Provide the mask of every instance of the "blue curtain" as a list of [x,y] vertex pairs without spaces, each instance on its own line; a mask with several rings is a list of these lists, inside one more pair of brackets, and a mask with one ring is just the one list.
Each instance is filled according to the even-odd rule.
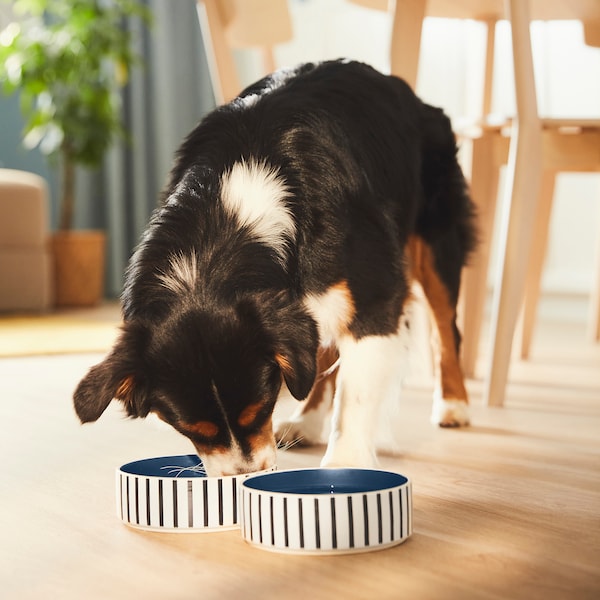
[[[121,292],[125,267],[157,203],[160,192],[169,171],[175,151],[184,137],[206,113],[213,109],[215,104],[194,0],[143,0],[153,12],[154,23],[148,30],[135,20],[128,24],[133,30],[137,50],[143,58],[143,66],[132,70],[129,81],[122,93],[124,119],[129,139],[114,146],[107,156],[101,169],[96,171],[77,170],[75,227],[104,229],[107,234],[106,297],[117,297]],[[53,228],[57,222],[58,176],[47,165],[38,151],[25,151],[20,144],[21,122],[17,98],[0,96],[0,166],[37,172],[49,181],[51,189],[51,217]]]
[[78,198],[81,202],[77,212],[77,226],[103,228],[107,233],[106,297],[117,297],[122,289],[123,275],[128,259],[146,226],[151,213],[157,205],[157,200],[172,163],[174,153],[182,140],[201,118],[215,106],[194,0],[146,0],[154,16],[154,25],[148,30],[137,23],[132,23],[138,51],[144,57],[144,66],[132,71],[127,87],[123,90],[123,107],[125,124],[129,134],[129,140],[115,146],[109,154],[101,171],[94,173],[80,172],[78,180]]

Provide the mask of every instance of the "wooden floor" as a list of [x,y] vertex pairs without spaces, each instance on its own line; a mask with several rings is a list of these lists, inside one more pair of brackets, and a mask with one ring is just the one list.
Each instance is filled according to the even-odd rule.
[[[417,381],[405,390],[398,408],[388,409],[381,434],[383,467],[404,473],[413,480],[414,534],[405,544],[385,551],[339,557],[302,557],[268,553],[245,545],[237,532],[202,534],[164,534],[135,531],[121,524],[115,516],[114,469],[122,463],[142,457],[191,452],[191,445],[182,437],[155,421],[127,421],[115,406],[96,424],[80,426],[73,413],[70,396],[79,378],[101,355],[37,357],[0,360],[0,451],[4,470],[0,482],[0,599],[220,599],[402,599],[600,599],[600,347],[587,343],[581,327],[546,325],[538,332],[531,362],[514,364],[505,409],[489,409],[480,405],[481,381],[468,382],[473,402],[473,426],[463,430],[439,430],[428,425],[429,391],[427,382]],[[322,448],[288,451],[279,455],[279,468],[318,465]],[[290,409],[290,401],[279,406],[279,417]]]

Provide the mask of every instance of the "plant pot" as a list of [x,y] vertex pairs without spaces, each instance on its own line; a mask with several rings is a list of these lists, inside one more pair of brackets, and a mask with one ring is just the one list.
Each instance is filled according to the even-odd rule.
[[54,262],[55,282],[55,306],[60,307],[87,307],[96,305],[103,298],[104,284],[105,247],[106,236],[103,231],[90,230],[88,231],[59,231],[52,236],[52,250]]

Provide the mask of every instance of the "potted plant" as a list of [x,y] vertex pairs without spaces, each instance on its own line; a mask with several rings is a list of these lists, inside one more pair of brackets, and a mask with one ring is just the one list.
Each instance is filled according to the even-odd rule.
[[56,305],[93,305],[101,298],[103,289],[104,253],[104,233],[96,231],[73,231],[76,166],[98,167],[115,138],[123,134],[118,88],[126,82],[129,70],[139,59],[132,50],[131,34],[124,26],[127,17],[138,16],[146,21],[150,18],[147,9],[137,0],[15,0],[12,5],[19,20],[8,25],[0,34],[0,77],[6,93],[19,92],[22,112],[25,120],[23,144],[29,148],[37,146],[61,167],[61,188],[59,227],[52,240],[56,278]]

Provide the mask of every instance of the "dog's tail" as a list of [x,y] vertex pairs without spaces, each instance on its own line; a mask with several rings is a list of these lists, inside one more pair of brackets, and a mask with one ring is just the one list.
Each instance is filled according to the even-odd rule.
[[441,109],[424,104],[422,114],[423,149],[422,156],[421,181],[423,195],[416,226],[417,233],[433,248],[439,273],[443,275],[450,290],[458,292],[461,267],[465,265],[477,242],[476,215],[475,206],[470,197],[467,184],[457,159],[457,145],[450,121]]
[[417,231],[427,241],[432,241],[454,229],[458,230],[463,252],[465,258],[475,248],[476,238],[474,223],[475,219],[475,207],[469,195],[467,184],[458,161],[456,139],[449,119],[440,108],[423,105],[422,131],[423,135],[423,156],[421,178],[423,193],[423,201],[417,221]]

